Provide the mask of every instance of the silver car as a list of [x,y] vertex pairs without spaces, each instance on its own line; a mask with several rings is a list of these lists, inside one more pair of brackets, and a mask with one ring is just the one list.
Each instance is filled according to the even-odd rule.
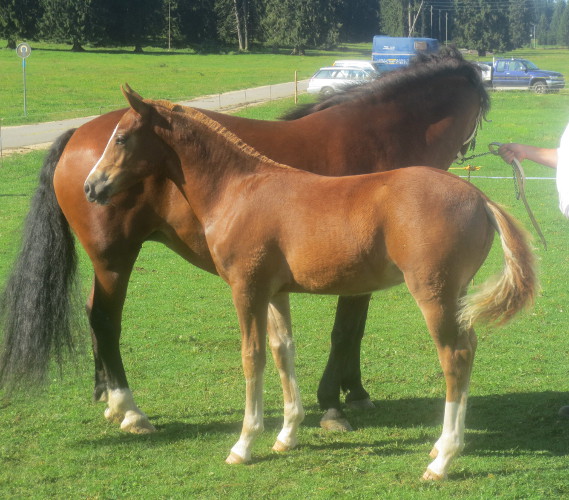
[[366,83],[377,77],[377,73],[369,69],[353,67],[344,67],[325,67],[318,70],[312,77],[309,82],[307,89],[308,93],[315,93],[330,94],[347,86],[360,83]]

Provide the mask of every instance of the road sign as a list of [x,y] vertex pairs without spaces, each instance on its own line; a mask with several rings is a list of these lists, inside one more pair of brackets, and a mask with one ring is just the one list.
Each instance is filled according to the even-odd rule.
[[23,75],[24,99],[24,116],[27,116],[26,87],[26,58],[30,55],[31,51],[31,47],[26,43],[20,43],[16,49],[17,54],[22,60]]
[[17,47],[16,49],[17,55],[23,59],[27,58],[30,55],[31,51],[31,47],[26,43],[20,43]]

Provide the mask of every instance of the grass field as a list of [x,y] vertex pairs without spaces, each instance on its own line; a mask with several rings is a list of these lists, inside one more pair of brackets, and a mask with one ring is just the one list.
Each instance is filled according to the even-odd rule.
[[32,51],[26,63],[27,117],[23,117],[23,73],[21,60],[13,50],[0,49],[0,70],[2,74],[0,89],[0,118],[3,126],[93,115],[123,106],[120,84],[127,82],[144,96],[178,101],[235,90],[292,81],[297,70],[299,79],[309,78],[319,67],[331,64],[337,58],[369,58],[372,50],[357,46],[346,47],[334,52],[307,51],[307,55],[303,57],[268,53],[205,55],[187,51],[169,52],[146,48],[144,54],[121,51],[89,50],[84,53],[71,53],[68,46],[31,43]]
[[[299,79],[308,78],[320,67],[331,64],[337,58],[355,58],[366,59],[371,57],[371,44],[348,44],[335,51],[308,51],[306,56],[290,56],[284,51],[278,54],[264,52],[245,54],[198,54],[188,49],[170,52],[147,47],[144,54],[134,54],[129,50],[88,49],[85,53],[71,53],[67,45],[31,43],[32,52],[27,60],[26,75],[27,117],[23,114],[23,79],[22,62],[14,50],[0,49],[0,71],[2,75],[0,90],[0,126],[4,126],[94,115],[124,106],[119,86],[126,82],[146,97],[167,99],[177,101],[234,90],[292,81],[297,70]],[[565,49],[519,50],[512,54],[530,58],[541,67],[569,74],[569,52]],[[0,47],[5,47],[4,41],[0,39]]]
[[[441,429],[445,385],[434,349],[419,311],[403,285],[373,296],[362,352],[363,379],[377,407],[367,413],[346,412],[356,431],[344,434],[327,434],[317,426],[321,413],[316,404],[316,388],[327,357],[335,297],[292,295],[292,310],[297,348],[297,371],[307,415],[300,432],[300,447],[290,453],[278,454],[269,451],[282,421],[281,391],[272,361],[267,366],[265,400],[266,431],[255,446],[252,465],[232,468],[223,463],[240,430],[244,401],[238,326],[228,288],[220,279],[197,270],[158,244],[145,244],[131,280],[123,322],[122,351],[134,396],[160,432],[146,436],[125,435],[103,419],[103,405],[91,403],[92,370],[85,333],[86,354],[68,368],[62,381],[55,371],[45,392],[0,397],[0,498],[280,498],[287,499],[374,498],[407,499],[569,498],[567,475],[569,422],[557,418],[558,407],[569,403],[567,315],[569,311],[567,280],[569,237],[569,223],[558,211],[553,180],[527,180],[526,194],[549,243],[547,252],[536,243],[542,289],[534,309],[502,329],[478,328],[479,344],[472,380],[465,449],[452,468],[449,480],[437,485],[418,480],[428,462],[428,454]],[[537,96],[519,92],[492,94],[493,108],[478,137],[477,153],[483,152],[489,142],[514,140],[555,147],[568,118],[569,94]],[[20,229],[34,187],[43,151],[4,158],[0,170],[0,283],[6,277],[16,250]],[[502,203],[529,228],[522,204],[516,200],[511,179],[486,179],[511,175],[509,167],[498,159],[487,155],[472,161],[481,168],[471,180],[493,199]],[[271,119],[292,103],[288,101],[266,107],[253,107],[241,112],[249,116]],[[501,252],[497,244],[475,282],[482,281],[501,268]],[[88,260],[82,252],[80,270],[85,294],[92,278]],[[526,164],[528,177],[552,177],[552,170]]]

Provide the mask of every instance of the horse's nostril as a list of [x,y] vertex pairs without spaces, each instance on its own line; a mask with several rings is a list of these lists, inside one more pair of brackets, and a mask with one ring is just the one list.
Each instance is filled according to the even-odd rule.
[[84,185],[84,190],[86,194],[89,194],[91,189],[90,188],[90,184],[86,182]]

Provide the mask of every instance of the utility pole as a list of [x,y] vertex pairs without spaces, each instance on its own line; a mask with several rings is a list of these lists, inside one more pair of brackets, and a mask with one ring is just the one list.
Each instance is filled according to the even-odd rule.
[[168,3],[168,50],[171,50],[171,0],[169,0]]

